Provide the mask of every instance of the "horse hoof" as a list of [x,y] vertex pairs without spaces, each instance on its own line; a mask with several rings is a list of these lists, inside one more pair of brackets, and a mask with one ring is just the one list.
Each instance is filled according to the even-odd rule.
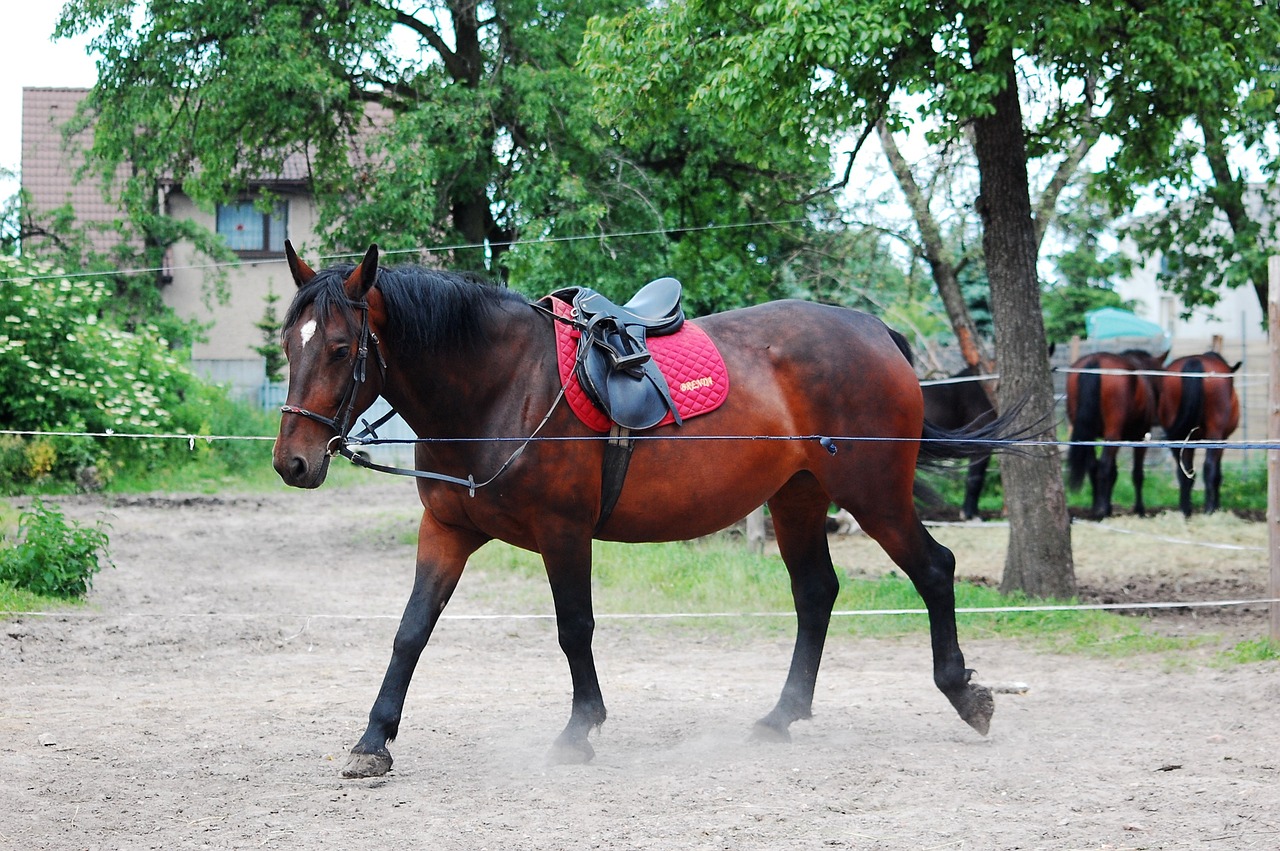
[[591,761],[595,754],[594,749],[586,739],[570,742],[557,740],[552,746],[547,759],[549,764],[558,765],[576,765],[585,764]]
[[990,722],[995,708],[993,695],[989,688],[971,683],[967,688],[952,698],[952,702],[961,718],[979,733],[985,736],[989,733]]
[[791,743],[791,737],[788,729],[770,724],[760,720],[753,725],[749,741],[769,743]]
[[341,772],[341,776],[348,779],[378,777],[385,775],[390,770],[393,760],[388,750],[383,749],[377,753],[371,754],[352,752],[348,761]]

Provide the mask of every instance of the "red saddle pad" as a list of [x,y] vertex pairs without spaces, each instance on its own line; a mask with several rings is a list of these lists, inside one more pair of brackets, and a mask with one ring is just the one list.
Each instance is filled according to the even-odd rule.
[[[648,339],[647,343],[650,353],[666,378],[672,398],[683,420],[710,412],[720,406],[727,397],[729,389],[728,373],[721,355],[705,332],[687,320],[677,333]],[[602,433],[610,431],[611,423],[607,416],[592,403],[573,372],[580,335],[577,329],[565,323],[555,322],[559,375],[566,389],[565,395],[572,409],[585,426]],[[568,317],[572,316],[572,305],[557,298],[548,298],[556,316]],[[655,428],[673,423],[675,418],[669,413]]]

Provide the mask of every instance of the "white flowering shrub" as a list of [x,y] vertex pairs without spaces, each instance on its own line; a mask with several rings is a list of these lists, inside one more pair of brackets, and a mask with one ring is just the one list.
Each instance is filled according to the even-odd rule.
[[[155,433],[175,429],[174,413],[199,384],[153,325],[127,332],[105,319],[113,289],[109,284],[89,278],[63,276],[16,257],[0,257],[0,423],[6,429],[48,432],[106,432]],[[101,462],[106,452],[141,458],[162,451],[155,441],[129,441],[133,446],[110,446],[91,440],[27,438],[22,448],[26,477],[63,473]],[[19,471],[0,469],[0,476],[16,477]]]

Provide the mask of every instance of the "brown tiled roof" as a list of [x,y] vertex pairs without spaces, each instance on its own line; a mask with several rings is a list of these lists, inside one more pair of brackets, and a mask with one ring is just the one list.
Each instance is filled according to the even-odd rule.
[[[44,213],[70,203],[79,221],[109,223],[121,219],[123,215],[116,202],[103,196],[101,183],[95,176],[87,175],[78,182],[74,181],[75,171],[84,162],[82,151],[91,141],[91,131],[84,131],[68,142],[63,136],[62,128],[74,115],[79,103],[90,91],[83,88],[23,88],[23,125],[21,185],[30,195],[32,208],[38,213]],[[279,174],[265,175],[253,182],[264,184],[305,184],[309,178],[309,165],[305,155],[299,153],[288,156]],[[363,140],[369,139],[389,121],[391,113],[376,104],[368,104],[359,134]],[[108,234],[95,237],[96,248],[105,249],[119,243]],[[117,180],[124,180],[128,174],[128,164],[122,164],[117,171]],[[362,149],[350,152],[354,161],[368,160]]]
[[[62,128],[74,115],[78,104],[89,93],[86,88],[23,88],[21,186],[29,193],[31,207],[38,216],[70,203],[79,222],[113,223],[124,217],[116,201],[104,197],[100,181],[90,175],[78,182],[74,178],[76,169],[85,162],[80,152],[91,140],[91,131],[84,131],[69,141],[63,137]],[[108,232],[94,236],[95,249],[106,250],[120,242]],[[119,177],[127,176],[127,167],[121,166]]]

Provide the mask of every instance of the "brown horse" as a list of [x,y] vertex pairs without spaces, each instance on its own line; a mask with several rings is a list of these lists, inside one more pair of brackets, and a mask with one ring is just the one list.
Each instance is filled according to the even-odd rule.
[[[422,439],[415,450],[422,506],[415,579],[366,731],[353,749],[344,776],[384,775],[393,763],[386,744],[396,736],[413,670],[473,551],[494,537],[542,555],[553,596],[560,645],[568,661],[573,690],[570,719],[551,752],[560,761],[587,761],[594,753],[587,736],[606,716],[592,653],[591,539],[634,542],[688,539],[727,527],[767,500],[794,596],[798,627],[790,669],[777,704],[754,727],[760,737],[786,740],[791,722],[809,717],[818,667],[839,584],[828,549],[824,522],[830,502],[846,508],[912,580],[929,613],[935,682],[965,722],[985,734],[994,708],[990,690],[973,682],[957,641],[953,592],[954,556],[931,537],[917,516],[911,495],[917,456],[962,457],[974,449],[963,434],[938,430],[923,420],[921,390],[901,345],[881,321],[861,312],[794,301],[771,303],[692,320],[719,346],[733,389],[719,409],[678,426],[659,427],[637,443],[619,500],[600,530],[603,442],[563,404],[551,316],[518,294],[459,275],[416,269],[379,269],[376,245],[355,265],[314,272],[286,246],[298,292],[285,317],[283,336],[290,372],[288,399],[274,451],[274,466],[288,485],[314,489],[324,481],[332,452],[344,449],[350,424],[380,393]],[[1008,423],[999,420],[980,435],[992,437]]]
[[[1180,509],[1186,517],[1192,514],[1191,492],[1195,450],[1193,441],[1223,441],[1233,433],[1239,422],[1239,401],[1234,389],[1233,374],[1242,366],[1239,362],[1231,367],[1218,353],[1210,351],[1201,355],[1178,358],[1166,368],[1167,375],[1160,378],[1159,420],[1169,440],[1185,442],[1185,446],[1170,449],[1175,457],[1180,494]],[[1212,513],[1220,508],[1221,466],[1222,448],[1206,448],[1204,465],[1205,513]]]
[[[1141,441],[1147,439],[1157,416],[1157,381],[1141,372],[1161,370],[1161,359],[1141,350],[1128,350],[1119,354],[1104,352],[1087,355],[1075,361],[1070,368],[1110,371],[1098,373],[1067,373],[1067,418],[1072,427],[1071,444],[1068,449],[1068,486],[1077,491],[1087,474],[1092,488],[1091,516],[1100,520],[1112,514],[1112,494],[1118,473],[1116,459],[1120,447],[1113,445],[1103,445],[1100,462],[1091,441]],[[1141,516],[1146,515],[1143,494],[1146,447],[1134,446],[1132,479],[1135,496],[1134,511]]]

